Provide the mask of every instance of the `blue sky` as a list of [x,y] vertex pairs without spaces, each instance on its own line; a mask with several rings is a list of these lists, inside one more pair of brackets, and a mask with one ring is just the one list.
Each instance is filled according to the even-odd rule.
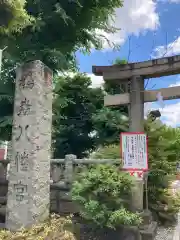
[[[101,77],[92,76],[92,65],[109,65],[118,57],[124,59],[129,59],[129,62],[134,62],[148,60],[154,57],[159,57],[180,54],[180,0],[124,0],[124,7],[120,9],[116,9],[116,16],[113,25],[122,29],[115,34],[106,34],[106,37],[112,42],[120,45],[121,47],[119,51],[112,49],[105,41],[103,51],[94,51],[93,49],[90,55],[84,55],[79,52],[77,54],[77,58],[81,71],[88,73],[92,80],[93,86],[99,86],[103,81]],[[170,101],[165,101],[165,106],[162,111],[162,116],[161,118],[165,123],[174,127],[180,125],[180,100],[172,100]],[[180,85],[180,75],[176,75],[161,78],[151,79],[148,84],[147,89],[168,87],[172,85]],[[146,110],[150,108],[161,108],[157,101],[156,103],[150,104],[146,104]]]

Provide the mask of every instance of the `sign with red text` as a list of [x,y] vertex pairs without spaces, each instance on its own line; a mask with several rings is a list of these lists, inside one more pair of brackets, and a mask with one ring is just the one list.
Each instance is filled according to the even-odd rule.
[[124,170],[133,171],[139,170],[142,171],[147,171],[148,169],[148,162],[147,137],[145,133],[137,132],[128,132],[126,133],[121,133],[120,141],[121,143],[121,155],[123,164],[123,168]]
[[139,171],[135,170],[137,171],[128,171],[131,177],[132,176],[133,176],[140,179],[143,179],[144,173],[143,171]]
[[0,160],[6,160],[7,156],[7,142],[0,142]]

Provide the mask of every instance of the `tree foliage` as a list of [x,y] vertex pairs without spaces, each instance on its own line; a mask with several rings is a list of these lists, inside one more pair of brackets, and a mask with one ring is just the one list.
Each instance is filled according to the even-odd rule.
[[[13,106],[13,100],[11,101],[14,95],[15,69],[18,64],[24,63],[24,61],[38,59],[42,61],[57,73],[61,70],[72,69],[77,68],[76,61],[75,52],[82,49],[89,51],[93,46],[96,48],[101,48],[104,40],[104,36],[98,34],[97,30],[108,32],[112,32],[116,30],[108,23],[116,8],[122,6],[122,0],[109,0],[105,1],[101,0],[90,0],[86,1],[80,0],[54,1],[46,0],[48,1],[40,0],[38,1],[28,0],[25,5],[25,1],[21,0],[4,1],[2,0],[0,4],[4,4],[1,9],[5,15],[7,12],[7,21],[0,13],[0,48],[8,47],[4,53],[3,63],[1,77],[1,95],[0,104],[1,112],[0,127],[1,139],[8,140],[11,134],[11,129]],[[28,19],[33,20],[33,24],[26,24]],[[5,24],[1,20],[6,20]],[[6,8],[8,11],[4,11]],[[23,25],[18,25],[20,23]],[[5,102],[5,97],[7,98]]]
[[113,61],[113,65],[124,65],[128,63],[129,62],[125,59],[122,59],[118,57],[119,58],[117,58]]
[[114,108],[108,108],[104,107],[98,111],[97,114],[94,114],[93,117],[94,128],[97,134],[97,139],[98,145],[101,145],[114,144],[119,142],[120,134],[122,132],[128,131],[128,117],[122,112],[118,109]]
[[114,144],[110,144],[108,145],[99,147],[97,150],[90,155],[90,158],[95,159],[119,159],[121,158],[120,149],[120,145]]
[[[114,107],[116,106],[112,106],[110,107],[104,107],[93,116],[93,118],[95,129],[97,133],[98,141],[98,145],[117,144],[119,141],[120,133],[123,132],[128,131],[129,126],[128,117],[128,106],[122,106]],[[124,92],[126,91],[126,86],[113,81],[106,81],[103,85],[103,87],[105,94],[111,94],[109,95],[125,93]],[[122,65],[127,64],[127,60],[122,60],[118,58],[112,63],[115,64]]]
[[24,0],[1,0],[0,3],[0,33],[3,35],[8,36],[14,32],[21,32],[22,29],[32,24],[33,18],[29,15],[28,14],[25,8],[26,1]]
[[103,104],[103,91],[99,88],[91,88],[91,79],[83,74],[77,74],[73,77],[65,76],[58,78],[56,86],[53,107],[53,138],[54,142],[53,146],[54,150],[54,158],[63,158],[67,154],[74,154],[80,158],[86,155],[89,150],[93,149],[96,143],[96,135],[93,134],[94,128],[93,124],[92,117],[98,110],[102,108]]
[[[102,42],[106,39],[103,35],[97,33],[102,31],[109,32],[113,32],[116,30],[110,24],[110,19],[114,13],[115,9],[122,6],[122,0],[109,0],[105,1],[101,0],[87,0],[89,1],[77,0],[58,1],[42,0],[28,0],[24,9],[34,20],[33,24],[27,26],[20,32],[13,32],[7,37],[0,33],[0,47],[8,46],[8,53],[19,62],[36,59],[40,60],[50,67],[53,70],[65,69],[76,66],[75,52],[83,48],[89,51],[93,46],[98,49],[102,47]],[[19,2],[18,0],[13,1]]]
[[82,74],[77,74],[73,77],[67,76],[58,78],[55,89],[54,114],[53,130],[54,132],[53,136],[55,143],[54,142],[55,157],[64,157],[65,154],[74,154],[78,157],[84,157],[91,150],[100,145],[114,143],[118,143],[120,132],[127,131],[128,129],[128,119],[123,112],[116,108],[112,108],[110,109],[103,106],[104,104],[103,99],[105,92],[102,88],[91,88],[91,79]]
[[174,129],[163,124],[159,124],[157,121],[153,122],[147,121],[145,125],[145,131],[147,132],[148,140],[148,159],[149,165],[148,188],[148,193],[149,205],[151,209],[156,216],[163,221],[167,220],[170,221],[174,220],[175,215],[179,208],[179,204],[169,193],[169,189],[170,181],[175,180],[177,169],[176,167],[179,160],[180,135],[179,129]]
[[2,71],[0,77],[0,126],[0,140],[7,140],[7,141],[11,140],[12,126],[13,109],[14,103],[15,83],[15,69],[17,65],[13,60],[14,59],[3,59],[2,66]]
[[116,229],[119,225],[139,225],[141,222],[141,217],[137,214],[133,213],[129,210],[130,208],[129,199],[131,195],[131,189],[133,185],[132,177],[131,177],[126,173],[120,173],[117,166],[109,165],[98,165],[84,171],[79,174],[76,181],[73,183],[72,190],[72,199],[77,203],[80,208],[80,214],[84,221],[88,223],[94,224],[95,227],[99,227],[101,228],[105,227],[112,228]]

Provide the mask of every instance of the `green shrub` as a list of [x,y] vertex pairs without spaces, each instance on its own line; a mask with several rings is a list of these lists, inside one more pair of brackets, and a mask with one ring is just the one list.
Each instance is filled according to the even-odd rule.
[[147,121],[145,124],[145,130],[147,134],[148,138],[148,155],[149,165],[148,188],[148,194],[149,206],[154,214],[162,223],[167,220],[170,221],[174,221],[176,212],[180,205],[175,197],[168,191],[170,183],[175,179],[176,173],[176,166],[179,159],[180,137],[180,129],[175,129],[162,124],[151,123]]
[[113,144],[115,145],[110,145],[103,147],[100,148],[95,152],[91,154],[90,158],[101,159],[120,159],[120,145],[117,145]]
[[132,177],[129,176],[129,174],[121,172],[119,170],[116,166],[108,165],[97,165],[79,174],[76,181],[73,183],[72,190],[72,199],[79,205],[80,209],[80,214],[83,219],[88,223],[94,224],[94,226],[99,227],[104,227],[115,228],[119,225],[139,225],[141,222],[141,218],[137,213],[133,213],[128,210],[130,205],[129,199],[131,199],[131,189],[133,185]]
[[[163,124],[158,121],[153,122],[145,121],[145,131],[148,137],[148,159],[149,163],[148,186],[148,197],[149,207],[156,217],[162,223],[167,220],[170,221],[174,220],[175,215],[180,207],[180,202],[177,196],[172,195],[169,191],[169,186],[172,181],[175,180],[176,174],[176,165],[180,158],[180,151],[179,153],[180,145],[180,129],[178,128],[174,129]],[[120,148],[119,144],[117,145],[111,145],[98,149],[93,155],[94,158],[104,158],[113,159],[120,158]]]

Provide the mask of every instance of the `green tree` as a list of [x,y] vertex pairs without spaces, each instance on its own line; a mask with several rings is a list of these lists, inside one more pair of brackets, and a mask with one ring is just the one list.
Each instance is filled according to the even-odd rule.
[[93,134],[94,128],[92,118],[93,114],[103,107],[103,91],[99,88],[91,88],[91,79],[83,74],[77,74],[73,77],[65,76],[57,78],[53,107],[53,139],[54,143],[53,145],[55,158],[63,158],[67,154],[74,154],[81,158],[87,155],[88,151],[94,148],[96,143],[96,134]]
[[179,203],[170,195],[168,190],[170,182],[175,179],[177,170],[176,167],[179,160],[179,153],[180,141],[179,139],[180,133],[179,129],[174,129],[158,122],[158,121],[153,122],[145,121],[145,130],[147,134],[148,138],[148,162],[149,166],[148,183],[148,191],[149,207],[159,220],[163,221],[174,221],[176,212],[179,211]]
[[12,122],[13,108],[14,103],[15,83],[15,69],[17,65],[13,60],[14,59],[3,59],[2,65],[2,69],[0,77],[0,140],[9,140],[11,139],[12,127]]
[[75,53],[77,50],[84,49],[88,52],[93,46],[98,49],[102,47],[102,42],[105,38],[102,34],[98,34],[97,30],[108,32],[113,32],[116,30],[113,26],[109,24],[109,19],[114,14],[115,9],[122,6],[122,0],[105,0],[107,1],[99,0],[90,0],[86,1],[80,0],[55,1],[45,0],[28,0],[24,9],[34,20],[33,24],[23,28],[21,32],[12,32],[8,37],[2,33],[0,33],[0,48],[7,44],[9,54],[19,62],[36,59],[41,60],[53,70],[65,69],[76,66],[76,60]]
[[25,9],[25,3],[27,3],[23,0],[1,0],[0,3],[0,33],[7,36],[13,32],[19,32],[24,28],[28,26],[33,23],[32,22],[33,18],[29,15]]
[[94,129],[95,129],[97,137],[97,141],[98,145],[111,144],[117,143],[119,142],[120,134],[121,132],[125,132],[128,131],[128,119],[127,117],[120,109],[103,107],[97,112],[93,116]]
[[55,153],[55,158],[64,157],[65,154],[72,153],[79,157],[83,157],[88,154],[88,151],[93,150],[96,145],[96,147],[101,145],[119,142],[120,133],[128,130],[128,121],[127,114],[123,112],[123,107],[120,111],[119,108],[108,108],[104,107],[103,98],[106,93],[105,91],[99,88],[95,89],[90,88],[91,80],[86,75],[78,74],[73,77],[62,77],[58,79],[55,91],[56,97],[54,103],[54,116],[55,122],[53,123],[54,129],[53,128],[54,134],[53,135],[56,142],[54,145]]
[[128,63],[126,59],[122,59],[118,57],[119,58],[117,58],[113,61],[113,65],[124,65]]
[[[77,0],[60,1],[41,0],[37,1],[32,0],[28,0],[25,5],[25,1],[17,0],[7,1],[0,1],[0,50],[7,46],[9,47],[4,51],[2,71],[0,81],[1,81],[0,100],[1,117],[0,122],[0,133],[4,132],[0,137],[4,139],[9,138],[9,130],[11,129],[11,125],[13,100],[10,102],[14,95],[15,69],[17,65],[27,60],[32,60],[37,59],[42,61],[52,69],[56,73],[61,70],[72,69],[77,68],[75,53],[78,50],[82,50],[89,51],[93,45],[97,49],[102,47],[103,36],[97,34],[96,30],[102,30],[106,32],[114,32],[116,29],[109,25],[109,18],[113,15],[116,8],[122,6],[122,0],[111,0],[103,1],[87,0],[89,1]],[[12,89],[7,87],[13,85]],[[31,19],[33,24],[29,24]],[[7,101],[4,101],[6,95]]]
[[[106,93],[111,95],[116,94],[124,93],[127,89],[126,89],[124,84],[117,83],[116,81],[106,81],[104,84],[104,89]],[[112,63],[112,65],[124,65],[128,63],[127,60],[118,58],[116,58]],[[128,112],[127,107],[122,107],[121,105],[121,108],[117,108],[115,108],[119,110],[120,109],[123,111]]]
[[[98,140],[98,144],[100,145],[109,144],[115,144],[119,142],[120,133],[126,131],[128,131],[129,126],[128,119],[128,107],[126,106],[120,106],[116,107],[115,106],[111,107],[104,107],[93,116],[94,126],[97,133]],[[124,93],[126,90],[125,86],[116,82],[111,81],[107,81],[103,84],[103,88],[105,92],[105,94],[111,94],[109,95]],[[111,64],[118,65],[122,65],[127,64],[127,60],[122,60],[118,58]]]

